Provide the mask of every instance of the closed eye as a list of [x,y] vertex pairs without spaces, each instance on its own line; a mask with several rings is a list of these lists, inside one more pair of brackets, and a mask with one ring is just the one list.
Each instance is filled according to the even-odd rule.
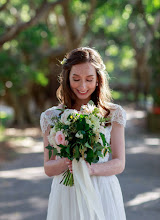
[[[86,80],[89,82],[90,82],[94,80]],[[74,79],[72,80],[77,81],[79,81],[79,78],[78,80]]]

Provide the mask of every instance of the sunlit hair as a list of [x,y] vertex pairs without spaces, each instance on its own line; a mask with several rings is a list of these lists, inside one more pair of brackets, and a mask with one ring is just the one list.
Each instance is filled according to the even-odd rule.
[[68,109],[72,109],[75,104],[76,100],[76,96],[75,95],[72,91],[70,87],[69,75],[71,70],[72,66],[77,64],[90,62],[88,63],[90,63],[95,67],[98,79],[98,85],[95,90],[92,94],[90,99],[94,102],[97,107],[99,107],[101,112],[105,117],[109,115],[110,111],[109,108],[110,107],[106,104],[112,101],[111,93],[108,82],[109,78],[109,76],[106,70],[105,71],[105,66],[101,57],[99,53],[94,49],[92,49],[88,47],[81,47],[73,50],[65,56],[64,62],[62,62],[62,71],[59,76],[59,79],[60,85],[58,89],[56,94],[58,99],[60,103],[66,105]]

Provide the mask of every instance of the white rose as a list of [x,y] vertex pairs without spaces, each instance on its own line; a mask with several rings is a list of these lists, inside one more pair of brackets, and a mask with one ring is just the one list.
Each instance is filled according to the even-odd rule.
[[55,127],[53,127],[52,129],[51,127],[50,133],[47,137],[49,142],[52,146],[55,146],[56,145],[55,140],[55,133],[56,135]]
[[99,129],[100,125],[99,119],[95,116],[93,115],[91,115],[91,121],[94,126],[93,130],[96,131]]
[[61,120],[60,120],[63,124],[70,125],[70,120],[68,119],[67,121],[67,119],[70,114],[74,115],[78,113],[76,110],[68,109],[67,108],[61,116]]
[[57,145],[55,139],[55,134],[52,133],[54,132],[50,132],[50,134],[51,135],[47,136],[50,146],[51,145],[55,148],[57,149],[58,153],[60,153],[60,149],[62,149],[58,146]]
[[92,122],[87,118],[85,119],[87,124],[89,124],[90,128],[92,126]]

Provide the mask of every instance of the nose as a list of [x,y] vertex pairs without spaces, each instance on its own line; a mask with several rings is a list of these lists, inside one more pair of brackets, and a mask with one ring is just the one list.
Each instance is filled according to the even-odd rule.
[[82,91],[86,89],[86,83],[85,82],[81,82],[81,83],[79,87],[81,90]]

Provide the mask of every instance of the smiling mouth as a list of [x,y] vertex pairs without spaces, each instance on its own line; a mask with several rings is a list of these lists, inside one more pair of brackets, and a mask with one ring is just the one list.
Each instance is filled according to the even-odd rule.
[[78,90],[77,90],[79,94],[83,95],[87,94],[88,90],[84,92],[82,92]]

